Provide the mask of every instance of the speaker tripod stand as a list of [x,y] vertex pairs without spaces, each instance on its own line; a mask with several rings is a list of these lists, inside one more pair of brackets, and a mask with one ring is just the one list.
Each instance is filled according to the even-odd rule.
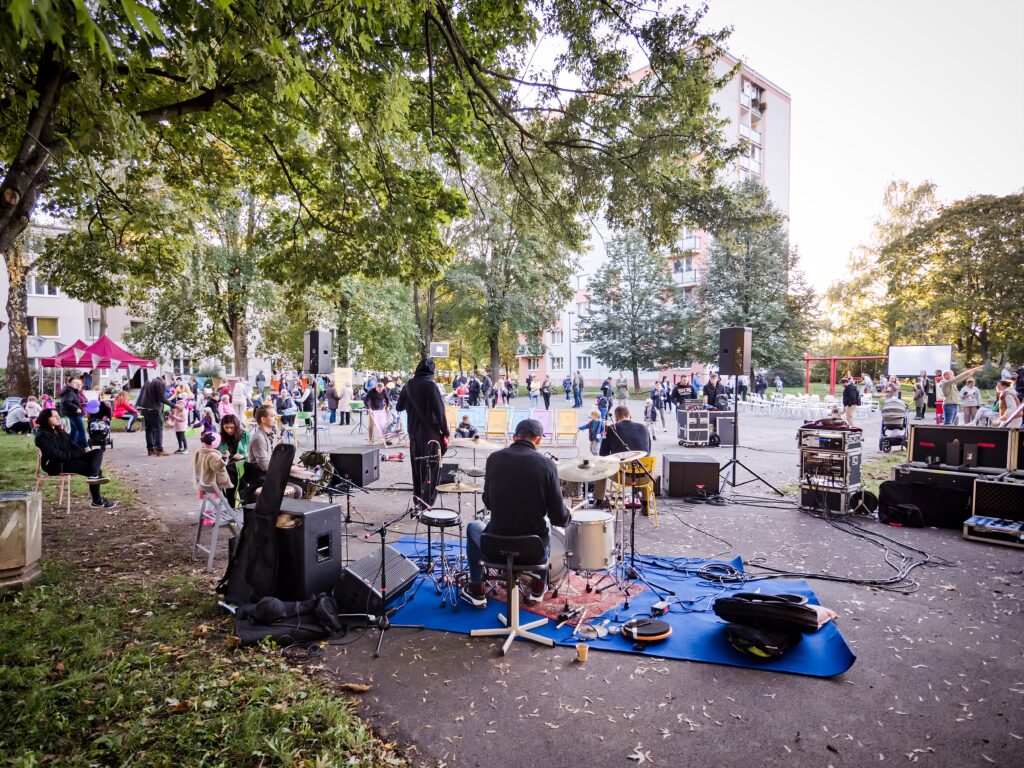
[[[720,473],[725,484],[735,488],[739,486],[758,481],[765,485],[781,497],[785,494],[740,461],[737,456],[739,430],[738,425],[738,404],[739,400],[738,387],[738,377],[734,375],[733,398],[733,427],[732,458],[720,468]],[[737,471],[738,467],[749,473],[752,477],[741,482],[737,482]],[[731,468],[731,480],[728,474]]]

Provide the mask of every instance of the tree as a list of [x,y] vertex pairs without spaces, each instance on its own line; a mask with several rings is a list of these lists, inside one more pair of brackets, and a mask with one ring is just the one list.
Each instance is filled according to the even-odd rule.
[[1020,315],[1024,284],[1024,193],[999,197],[980,194],[942,207],[937,214],[887,242],[880,252],[888,267],[886,314],[898,339],[907,338],[913,331],[918,343],[953,341],[965,364],[992,364],[995,351],[1002,363],[1013,344],[1019,350]]
[[740,215],[729,224],[718,229],[708,249],[706,267],[698,291],[699,312],[695,326],[695,343],[701,359],[710,361],[718,358],[719,328],[735,326],[747,326],[753,329],[752,364],[758,368],[795,363],[803,356],[814,327],[815,297],[799,269],[797,253],[790,249],[782,217],[770,202],[764,189],[755,183],[746,183],[738,191]]
[[600,362],[614,369],[632,371],[634,391],[639,391],[639,371],[654,369],[663,361],[669,344],[667,330],[666,315],[683,305],[668,277],[669,273],[667,260],[636,231],[627,231],[613,238],[607,245],[607,260],[590,281],[589,312],[580,316],[577,326],[580,338],[589,343],[591,351]]
[[[527,203],[560,218],[538,160],[561,165],[583,209],[606,207],[608,219],[642,225],[654,237],[667,237],[684,221],[711,222],[727,202],[715,175],[732,156],[708,97],[729,75],[713,74],[725,32],[698,32],[703,11],[678,10],[652,14],[631,0],[519,3],[491,0],[451,6],[446,0],[336,3],[313,7],[307,0],[214,0],[210,2],[134,0],[10,2],[0,24],[1,106],[5,124],[0,140],[0,253],[6,254],[30,222],[41,200],[55,213],[86,198],[99,198],[132,212],[135,204],[109,177],[130,168],[144,176],[163,172],[158,151],[193,161],[214,145],[268,171],[262,196],[289,195],[291,225],[275,255],[309,270],[312,278],[360,269],[370,259],[394,276],[439,275],[450,253],[440,240],[440,225],[461,211],[461,195],[443,185],[435,157],[458,173],[471,161],[502,169]],[[537,73],[528,63],[541,34],[567,42],[551,69]],[[644,52],[651,68],[645,78],[629,78],[632,50]]]

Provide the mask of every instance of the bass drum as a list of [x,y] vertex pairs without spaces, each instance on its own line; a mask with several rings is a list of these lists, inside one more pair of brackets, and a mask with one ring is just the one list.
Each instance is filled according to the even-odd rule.
[[563,530],[556,528],[551,528],[549,532],[549,564],[548,581],[552,584],[557,583],[566,574],[567,568],[567,555],[566,536]]
[[601,571],[613,567],[615,550],[614,515],[600,510],[579,510],[574,513],[567,529],[567,543],[568,547],[567,564],[571,570],[589,572]]

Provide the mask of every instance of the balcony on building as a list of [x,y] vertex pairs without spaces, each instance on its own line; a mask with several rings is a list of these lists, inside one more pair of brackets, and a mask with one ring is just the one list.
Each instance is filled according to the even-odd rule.
[[693,285],[699,283],[701,278],[701,270],[695,269],[672,271],[672,283],[683,286]]
[[517,345],[516,352],[516,357],[541,357],[547,354],[549,346],[542,344],[536,346],[524,345]]

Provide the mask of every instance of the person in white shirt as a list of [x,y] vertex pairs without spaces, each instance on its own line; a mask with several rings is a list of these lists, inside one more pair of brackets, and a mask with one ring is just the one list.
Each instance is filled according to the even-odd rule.
[[13,434],[28,434],[31,430],[31,422],[26,410],[24,401],[11,408],[6,414],[5,427],[6,431]]

